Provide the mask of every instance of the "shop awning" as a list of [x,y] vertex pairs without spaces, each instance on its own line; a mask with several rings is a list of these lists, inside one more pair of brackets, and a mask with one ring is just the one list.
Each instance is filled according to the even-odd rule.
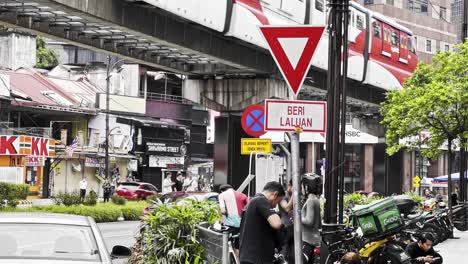
[[[433,182],[439,183],[443,182],[447,182],[448,180],[448,175],[444,175],[442,176],[434,177]],[[460,173],[458,172],[456,173],[451,174],[451,180],[454,182],[458,182],[460,179]],[[465,179],[467,179],[467,175],[466,175],[468,171],[466,172],[465,173]]]
[[[136,156],[128,154],[121,154],[109,153],[109,157],[117,158],[136,159]],[[98,153],[97,156],[100,157],[105,157],[105,153]]]
[[127,124],[138,123],[142,125],[142,126],[159,127],[163,128],[182,129],[186,129],[186,126],[179,124],[172,123],[166,122],[149,117],[137,116],[128,116],[118,115],[117,118],[117,123]]

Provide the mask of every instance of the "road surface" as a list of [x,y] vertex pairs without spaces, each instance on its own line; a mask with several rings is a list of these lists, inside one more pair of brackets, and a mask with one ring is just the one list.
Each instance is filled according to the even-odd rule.
[[458,239],[449,239],[436,246],[435,245],[435,250],[439,252],[443,258],[445,264],[449,264],[466,263],[466,252],[468,248],[468,231],[464,232],[459,231],[455,229],[454,236]]
[[[106,245],[108,248],[109,252],[111,252],[113,246],[118,245],[126,246],[130,248],[135,242],[134,235],[136,234],[140,221],[125,221],[123,222],[99,223],[98,225],[104,238]],[[113,263],[116,264],[121,264],[125,263],[125,260],[114,260]]]

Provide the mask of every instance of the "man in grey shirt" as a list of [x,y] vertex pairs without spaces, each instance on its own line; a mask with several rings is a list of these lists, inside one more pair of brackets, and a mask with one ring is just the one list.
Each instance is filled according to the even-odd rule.
[[320,202],[319,198],[322,192],[323,181],[321,176],[314,174],[307,174],[302,176],[302,183],[304,194],[308,197],[302,208],[302,219],[301,219],[303,226],[302,239],[303,237],[303,253],[307,260],[306,264],[307,263],[311,264],[314,263],[314,249],[319,246],[321,241],[320,230],[321,221],[320,210]]

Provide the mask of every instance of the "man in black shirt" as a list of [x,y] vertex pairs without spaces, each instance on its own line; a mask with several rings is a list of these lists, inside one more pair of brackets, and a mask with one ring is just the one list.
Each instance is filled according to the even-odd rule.
[[262,193],[256,195],[248,204],[243,215],[240,234],[240,260],[241,264],[271,264],[274,259],[274,252],[277,242],[282,242],[277,240],[276,231],[282,228],[282,222],[279,216],[273,209],[285,197],[285,192],[281,184],[277,182],[268,182],[265,186]]
[[442,264],[443,261],[441,255],[435,252],[432,246],[434,239],[432,235],[424,232],[418,240],[418,242],[414,242],[409,244],[406,249],[407,254],[412,258],[411,263],[416,264],[423,264],[427,263],[436,264]]

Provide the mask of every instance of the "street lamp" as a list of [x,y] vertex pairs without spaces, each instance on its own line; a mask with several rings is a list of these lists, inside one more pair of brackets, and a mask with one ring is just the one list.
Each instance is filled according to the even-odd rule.
[[[451,161],[452,153],[452,142],[454,138],[452,134],[441,120],[436,118],[434,112],[429,112],[427,115],[427,120],[430,125],[434,127],[438,127],[442,129],[446,135],[447,136],[448,146],[448,197],[449,215],[450,220],[452,216],[452,181],[451,177],[452,171],[452,159]],[[432,122],[433,121],[437,122],[439,126],[438,126]]]
[[106,120],[105,118],[106,125],[105,154],[105,178],[107,179],[109,176],[109,133],[110,135],[109,126],[109,113],[110,91],[110,83],[111,71],[115,68],[120,68],[125,60],[123,59],[119,60],[111,65],[111,58],[112,57],[108,56],[107,70],[106,81]]

